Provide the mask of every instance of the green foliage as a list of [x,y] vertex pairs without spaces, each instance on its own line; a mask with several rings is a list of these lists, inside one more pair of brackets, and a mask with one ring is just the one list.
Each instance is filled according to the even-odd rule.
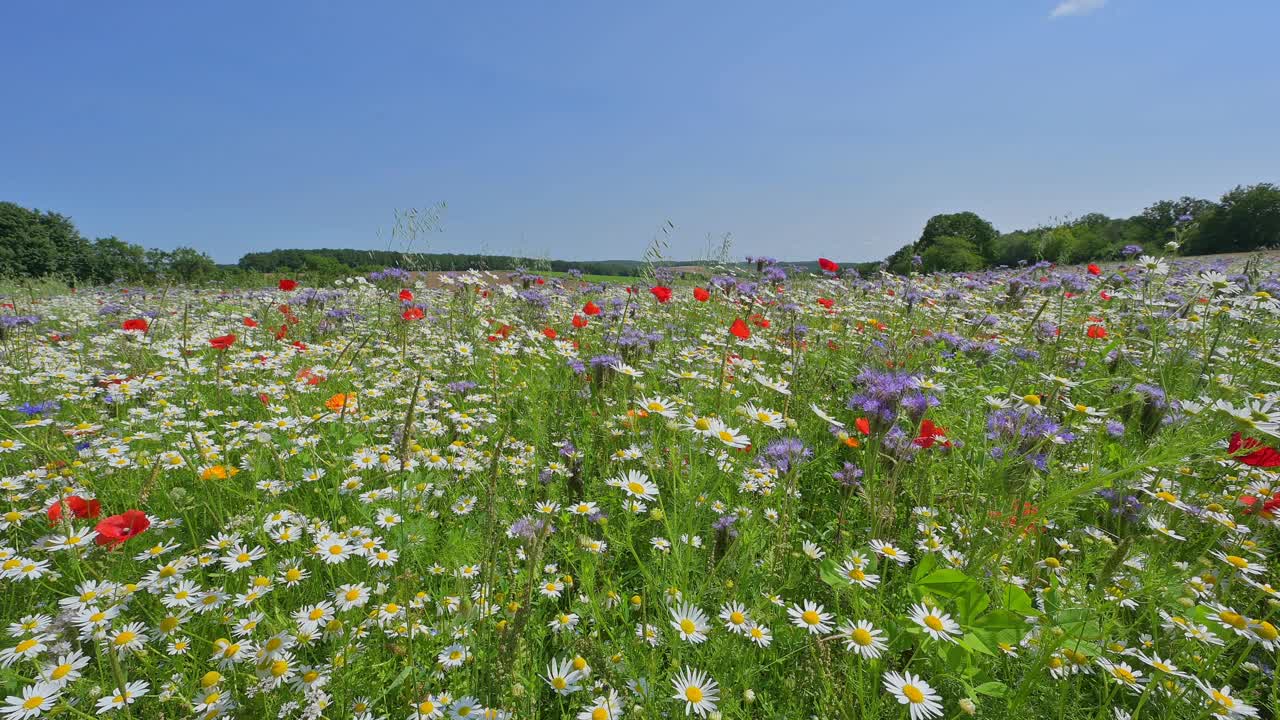
[[944,238],[957,237],[965,240],[972,244],[975,252],[982,258],[989,258],[993,244],[998,234],[993,225],[976,214],[968,211],[957,213],[935,215],[928,220],[920,237],[916,244],[916,249],[922,256],[932,246]]
[[889,271],[904,274],[916,269],[909,263],[912,252],[922,255],[925,271],[951,271],[976,269],[962,246],[950,240],[946,249],[929,252],[944,239],[958,237],[971,242],[983,261],[977,267],[1012,266],[1044,260],[1056,263],[1075,263],[1120,259],[1123,247],[1138,246],[1151,255],[1173,250],[1192,255],[1251,251],[1280,245],[1280,187],[1270,183],[1235,187],[1217,202],[1188,196],[1153,203],[1140,214],[1129,218],[1111,218],[1099,212],[1037,228],[997,234],[991,224],[971,212],[934,215],[927,223],[918,242],[900,249],[886,260]]
[[265,273],[280,273],[310,271],[325,273],[350,273],[392,267],[421,270],[456,271],[475,269],[502,271],[537,268],[549,271],[564,272],[575,269],[588,274],[636,277],[640,273],[641,263],[634,261],[595,261],[579,262],[498,255],[440,253],[424,253],[347,249],[279,249],[270,251],[245,254],[237,264],[242,269]]
[[1270,183],[1262,183],[1251,186],[1239,186],[1223,195],[1219,203],[1214,206],[1197,222],[1188,239],[1187,251],[1193,253],[1241,252],[1280,245],[1280,187]]
[[940,271],[966,271],[980,269],[984,263],[984,259],[973,242],[959,236],[943,236],[938,238],[921,253],[924,270],[931,272]]

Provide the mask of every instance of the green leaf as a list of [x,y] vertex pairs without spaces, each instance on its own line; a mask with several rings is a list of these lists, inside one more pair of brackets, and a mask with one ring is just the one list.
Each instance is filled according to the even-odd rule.
[[915,582],[916,587],[924,591],[952,599],[965,592],[967,587],[977,583],[959,570],[945,568],[931,573]]
[[1008,687],[1004,683],[996,681],[991,681],[982,684],[974,688],[975,693],[992,697],[1003,697],[1007,695]]
[[838,589],[848,587],[849,583],[836,571],[837,565],[834,559],[828,557],[819,566],[819,574],[822,581],[831,586]]
[[1012,584],[1006,584],[1002,594],[1001,603],[1006,610],[1025,616],[1037,616],[1041,614],[1035,607],[1032,597],[1019,587]]
[[986,646],[976,634],[971,632],[965,634],[959,642],[963,646],[975,652],[993,657],[995,653]]

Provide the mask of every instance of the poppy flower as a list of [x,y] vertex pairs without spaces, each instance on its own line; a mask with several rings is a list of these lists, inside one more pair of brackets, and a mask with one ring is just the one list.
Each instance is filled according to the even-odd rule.
[[348,406],[354,399],[354,394],[340,393],[336,393],[325,401],[325,407],[333,412],[337,412]]
[[258,327],[259,323],[255,320],[249,317],[245,317],[242,322],[244,326],[252,328],[254,327]]
[[751,334],[751,332],[748,326],[741,318],[737,318],[730,327],[729,332],[740,339],[745,340],[749,338]]
[[556,330],[550,327],[545,327],[542,332],[547,338],[554,340],[559,336]]
[[588,316],[598,316],[601,312],[601,308],[592,301],[588,301],[582,308],[583,313]]
[[870,435],[870,424],[868,419],[864,417],[860,417],[855,420],[855,426],[863,435]]
[[116,547],[133,537],[145,531],[150,525],[150,521],[146,514],[139,510],[129,510],[121,514],[108,517],[97,524],[94,529],[98,534],[94,541],[100,545],[108,545]]
[[820,268],[825,271],[834,273],[839,271],[840,267],[838,264],[826,258],[819,258],[818,261]]
[[317,385],[325,380],[324,376],[316,374],[309,366],[299,371],[295,376],[295,381],[304,382],[308,385]]
[[402,312],[402,319],[406,321],[415,321],[420,320],[424,317],[424,313],[422,309],[417,307],[412,307]]
[[589,320],[585,317],[579,314],[575,314],[572,319],[572,323],[574,327],[579,329],[584,328],[589,324]]
[[298,287],[297,281],[290,279],[281,279],[278,284],[278,287],[281,291],[290,292],[294,290]]
[[137,331],[146,332],[149,327],[147,320],[140,318],[128,319],[122,323],[122,329],[126,331]]
[[98,517],[100,513],[100,501],[96,499],[88,500],[75,495],[66,497],[63,501],[53,503],[47,510],[47,515],[51,525],[59,522],[62,517],[64,503],[76,518],[85,519]]
[[693,290],[693,295],[696,301],[701,302],[705,302],[709,300],[710,296],[710,292],[704,288],[700,287],[695,287]]
[[225,350],[231,347],[236,342],[237,338],[235,334],[229,334],[222,336],[213,338],[209,340],[210,346],[218,350]]
[[277,340],[281,340],[287,335],[288,331],[288,325],[282,324],[275,332],[273,337]]
[[1107,332],[1102,325],[1090,324],[1087,330],[1087,336],[1092,339],[1105,339],[1107,336]]
[[406,289],[402,289],[399,293],[398,298],[403,302],[411,302],[414,298],[414,294],[410,290]]
[[925,449],[931,448],[936,442],[941,441],[944,447],[951,447],[950,441],[946,439],[946,432],[944,428],[937,426],[929,418],[922,421],[918,435],[913,442],[918,446]]
[[652,293],[659,303],[665,303],[669,301],[672,295],[672,291],[671,288],[663,286],[657,286],[650,288],[651,295]]
[[1111,295],[1105,291],[1100,291],[1100,298],[1104,301],[1108,301],[1112,299],[1112,295]]
[[[1228,447],[1229,453],[1233,455],[1235,460],[1253,467],[1272,468],[1280,467],[1280,451],[1265,445],[1253,438],[1243,438],[1240,432],[1236,432],[1231,436]],[[1236,454],[1243,449],[1250,452],[1243,455]]]
[[1091,263],[1087,266],[1087,270],[1090,275],[1097,276],[1101,274],[1101,270],[1099,266]]
[[834,300],[829,298],[818,298],[817,303],[824,308],[828,310],[832,308],[834,304]]

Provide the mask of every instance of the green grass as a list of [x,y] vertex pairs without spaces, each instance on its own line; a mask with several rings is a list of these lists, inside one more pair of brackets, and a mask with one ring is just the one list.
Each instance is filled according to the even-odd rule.
[[[687,667],[715,680],[720,717],[907,717],[884,681],[904,671],[933,688],[945,717],[1030,718],[1205,718],[1217,708],[1199,682],[1259,709],[1274,706],[1275,603],[1268,590],[1275,525],[1240,501],[1280,490],[1276,472],[1230,459],[1224,442],[1236,431],[1274,446],[1276,310],[1259,291],[1276,276],[1266,264],[1236,292],[1186,270],[1134,272],[1121,281],[1044,270],[986,276],[797,280],[780,296],[694,298],[683,284],[665,305],[648,293],[601,295],[548,291],[550,307],[460,288],[416,291],[427,317],[406,323],[396,286],[342,287],[335,295],[177,288],[145,296],[108,291],[51,292],[33,308],[39,324],[5,329],[0,477],[7,478],[0,534],[8,574],[0,583],[0,621],[13,625],[0,659],[34,634],[48,649],[0,668],[0,695],[54,690],[37,682],[62,652],[80,652],[89,662],[42,716],[83,717],[121,681],[147,680],[150,691],[128,708],[133,717],[188,717],[211,688],[236,707],[214,707],[233,717],[367,717],[412,718],[419,703],[473,697],[497,717],[572,717],[616,702],[612,717],[684,717],[673,683]],[[121,544],[49,549],[48,537],[83,536],[105,518],[137,508],[152,518],[150,528]],[[69,495],[101,502],[100,517],[47,520],[46,509]],[[66,606],[115,612],[95,632],[78,628]],[[554,662],[585,665],[560,695],[546,677]],[[196,598],[219,598],[216,611],[176,607],[179,578]],[[147,634],[140,651],[111,649],[133,622]],[[576,329],[569,321],[588,299],[610,309]],[[853,622],[866,622],[881,639],[867,658]],[[121,331],[124,319],[150,317],[147,333]],[[728,333],[734,319],[748,319],[749,339]],[[207,342],[230,332],[238,339],[224,351]],[[921,605],[942,634],[913,615]],[[339,606],[353,587],[360,606]],[[754,643],[749,622],[772,639]]]

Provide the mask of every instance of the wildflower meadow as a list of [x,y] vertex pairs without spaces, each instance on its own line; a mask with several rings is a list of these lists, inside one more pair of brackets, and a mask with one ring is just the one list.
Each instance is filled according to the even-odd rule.
[[860,274],[823,259],[820,272],[796,272],[768,257],[691,278],[656,269],[630,285],[474,271],[425,276],[397,269],[323,282],[273,276],[252,287],[11,288],[0,315],[0,718],[302,718],[424,720],[439,718],[990,718],[1191,719],[1275,716],[1280,592],[1271,584],[1280,490],[1280,265],[1264,256],[1214,260],[1139,255],[1102,267],[1036,265],[956,274]]

